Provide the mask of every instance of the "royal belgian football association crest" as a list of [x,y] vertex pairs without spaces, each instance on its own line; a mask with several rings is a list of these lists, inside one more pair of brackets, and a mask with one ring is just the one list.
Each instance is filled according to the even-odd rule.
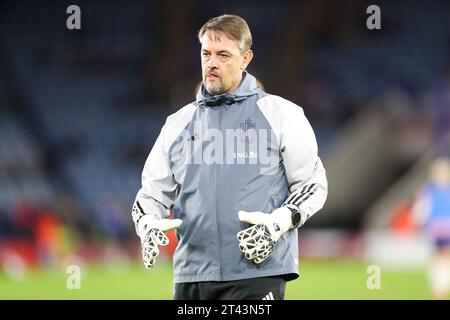
[[249,118],[248,118],[242,123],[240,123],[240,137],[242,142],[249,142],[253,140],[256,134],[256,123]]

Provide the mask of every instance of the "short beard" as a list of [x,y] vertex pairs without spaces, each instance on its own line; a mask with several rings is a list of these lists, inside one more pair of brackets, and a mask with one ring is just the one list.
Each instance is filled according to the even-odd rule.
[[219,95],[224,93],[228,90],[227,89],[224,84],[222,84],[217,88],[209,88],[204,81],[204,86],[208,92],[212,95]]

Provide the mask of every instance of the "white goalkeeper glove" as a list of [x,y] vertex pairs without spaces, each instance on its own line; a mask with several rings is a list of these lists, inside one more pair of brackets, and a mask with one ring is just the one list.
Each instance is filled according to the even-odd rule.
[[141,245],[143,261],[146,268],[152,268],[160,252],[158,246],[165,246],[169,244],[169,240],[164,232],[178,228],[183,221],[179,219],[159,219],[150,214],[146,214],[138,221],[138,234],[141,240]]
[[239,232],[237,235],[240,250],[244,253],[246,258],[258,264],[265,260],[273,250],[274,247],[279,238],[293,226],[293,222],[292,218],[293,212],[287,207],[282,207],[275,210],[270,214],[259,212],[253,212],[239,211],[238,214],[241,221],[252,224],[254,225]]

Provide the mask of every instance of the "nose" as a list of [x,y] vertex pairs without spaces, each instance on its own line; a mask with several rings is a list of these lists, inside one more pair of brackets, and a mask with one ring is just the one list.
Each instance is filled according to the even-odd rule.
[[206,64],[209,69],[217,69],[219,65],[218,66],[218,61],[217,57],[216,57],[213,55],[212,54],[210,58],[207,62],[207,64]]

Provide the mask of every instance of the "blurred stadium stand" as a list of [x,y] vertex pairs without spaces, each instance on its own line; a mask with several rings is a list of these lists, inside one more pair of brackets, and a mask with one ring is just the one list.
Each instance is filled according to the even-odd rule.
[[400,196],[390,197],[407,175],[421,176],[417,169],[424,154],[431,152],[448,130],[450,121],[448,100],[436,99],[440,92],[448,92],[450,71],[450,1],[377,1],[382,11],[382,30],[370,31],[365,28],[366,8],[371,3],[346,1],[278,1],[267,3],[254,0],[245,2],[231,1],[219,4],[204,0],[192,1],[147,1],[129,0],[125,2],[113,1],[76,1],[82,12],[82,30],[70,31],[65,28],[67,3],[59,1],[3,1],[0,7],[0,196],[0,239],[18,234],[13,218],[18,204],[27,203],[39,212],[50,208],[60,219],[88,237],[99,235],[113,239],[135,239],[129,211],[139,186],[142,167],[166,116],[194,99],[194,89],[201,77],[196,32],[206,19],[222,13],[237,13],[247,19],[253,31],[255,58],[249,70],[263,82],[268,92],[284,96],[303,107],[317,134],[320,152],[328,172],[330,192],[325,209],[310,220],[305,228],[324,227],[351,230],[389,223],[385,215],[395,203],[412,195],[418,180],[409,184]]

